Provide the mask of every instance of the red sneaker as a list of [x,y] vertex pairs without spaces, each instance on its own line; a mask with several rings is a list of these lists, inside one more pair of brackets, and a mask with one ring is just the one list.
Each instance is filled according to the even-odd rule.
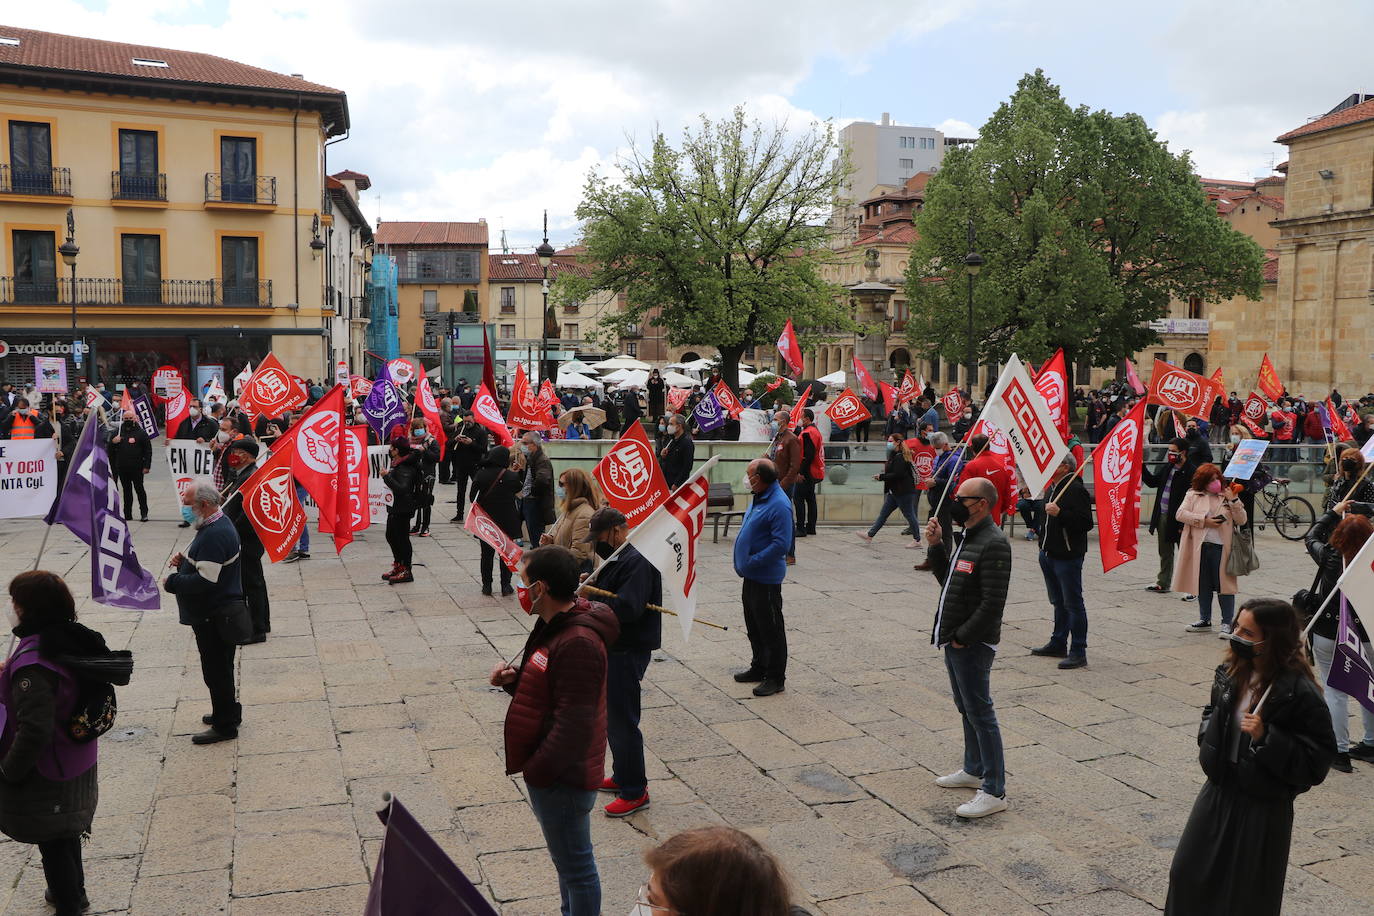
[[608,817],[617,818],[622,818],[648,807],[651,802],[647,790],[639,799],[629,800],[616,798],[603,809]]
[[602,792],[619,793],[619,785],[610,777],[605,777],[598,789],[598,790]]

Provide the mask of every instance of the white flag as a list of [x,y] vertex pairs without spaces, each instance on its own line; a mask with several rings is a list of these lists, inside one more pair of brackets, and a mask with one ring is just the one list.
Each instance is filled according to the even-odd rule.
[[227,403],[227,398],[218,375],[212,377],[207,389],[204,398],[205,402],[222,403]]
[[993,423],[1005,433],[1025,485],[1031,493],[1042,492],[1054,470],[1069,449],[1060,435],[1043,397],[1035,387],[1019,358],[1012,353],[980,417]]
[[[706,475],[719,458],[714,455],[645,520],[632,529],[625,543],[631,544],[661,572],[664,607],[677,613],[683,631],[684,641],[688,640],[695,615],[698,591],[697,558],[701,535],[703,531],[710,485]],[[615,560],[613,554],[606,562]]]
[[252,377],[252,370],[251,363],[246,363],[244,369],[237,375],[233,378],[233,387],[235,399],[239,397],[242,389]]

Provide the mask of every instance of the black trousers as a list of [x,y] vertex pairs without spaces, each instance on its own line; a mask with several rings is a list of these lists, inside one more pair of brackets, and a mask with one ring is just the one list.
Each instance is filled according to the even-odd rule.
[[237,702],[233,669],[236,646],[221,639],[212,623],[204,622],[193,626],[204,682],[209,690],[212,708],[211,714],[212,724],[216,730],[226,734],[237,734],[242,714],[241,705]]
[[[415,531],[427,531],[430,526],[432,508],[432,504],[418,507],[414,514],[414,524],[413,526]],[[430,484],[422,490],[424,493],[432,497],[434,484],[433,483],[433,478],[429,478]]]
[[58,916],[73,916],[82,912],[81,901],[85,896],[84,873],[81,855],[81,842],[79,837],[70,837],[41,842],[37,844],[41,857],[43,870]]
[[812,535],[816,534],[817,510],[816,487],[816,481],[803,474],[795,485],[794,500],[796,511],[796,532]]
[[[480,571],[483,587],[489,589],[491,588],[493,579],[493,567],[496,562],[496,554],[494,549],[483,541],[480,546]],[[504,562],[500,562],[500,582],[503,590],[511,588],[512,574]]]
[[456,465],[453,470],[452,479],[456,487],[456,504],[455,517],[461,521],[465,516],[465,509],[468,501],[467,497],[472,477],[475,476],[475,469]]
[[242,550],[240,569],[244,597],[249,609],[254,634],[264,634],[271,632],[270,617],[270,601],[263,568],[263,549],[259,545],[255,550],[250,548]]
[[456,457],[454,449],[448,448],[437,465],[438,483],[444,485],[451,483],[453,472],[456,466]]
[[116,476],[122,488],[123,507],[126,520],[132,518],[133,496],[137,495],[140,511],[140,517],[146,517],[148,513],[148,504],[144,484],[144,476],[143,469],[139,467],[131,470],[117,469]]
[[397,511],[392,507],[388,512],[386,528],[386,540],[392,551],[394,561],[406,567],[410,567],[412,563],[413,551],[409,534],[411,519],[411,513]]
[[747,634],[752,650],[751,670],[762,673],[766,679],[785,681],[787,658],[787,645],[781,588],[781,583],[773,584],[761,583],[747,578],[742,580],[742,605]]

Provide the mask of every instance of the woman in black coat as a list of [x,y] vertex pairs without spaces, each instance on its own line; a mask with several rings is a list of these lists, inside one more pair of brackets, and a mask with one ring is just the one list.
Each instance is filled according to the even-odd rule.
[[648,404],[648,414],[652,421],[664,415],[666,386],[658,369],[653,368],[646,383],[646,389]]
[[1336,751],[1331,719],[1305,652],[1298,616],[1291,605],[1279,599],[1263,598],[1248,600],[1239,611],[1224,663],[1216,669],[1210,702],[1204,709],[1199,730],[1200,764],[1207,777],[1178,844],[1171,868],[1165,914],[1243,914],[1251,916],[1280,913],[1292,832],[1294,798],[1324,780]]
[[[510,469],[511,459],[510,450],[504,446],[496,446],[488,451],[473,480],[470,494],[475,506],[480,507],[508,538],[513,540],[521,536],[522,514],[516,500],[523,486],[522,474]],[[481,554],[480,565],[483,595],[492,595],[493,567],[497,552],[484,540],[479,537]],[[511,570],[502,562],[500,569],[501,596],[513,595]]]
[[144,485],[144,476],[150,472],[152,451],[150,439],[131,412],[126,412],[120,426],[109,439],[107,450],[112,470],[122,487],[123,507],[125,520],[131,520],[133,496],[136,492],[140,509],[140,521],[148,522],[148,503]]
[[393,498],[387,509],[386,539],[393,552],[393,568],[382,576],[383,581],[394,583],[414,582],[411,568],[413,551],[409,537],[411,518],[423,493],[423,481],[420,452],[412,449],[409,442],[401,436],[390,442],[391,467],[381,478]]
[[884,499],[879,514],[867,532],[859,535],[864,541],[870,541],[884,525],[893,511],[901,511],[916,539],[913,546],[918,546],[921,529],[916,512],[916,480],[912,453],[901,435],[893,432],[888,439],[886,464],[883,472],[874,476],[874,480],[883,481]]

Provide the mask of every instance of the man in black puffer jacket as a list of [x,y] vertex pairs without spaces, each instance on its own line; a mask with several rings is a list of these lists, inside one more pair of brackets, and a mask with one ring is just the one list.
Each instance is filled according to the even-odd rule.
[[120,426],[106,443],[110,465],[122,488],[124,519],[132,519],[133,500],[136,493],[139,504],[141,522],[148,522],[148,504],[143,477],[150,472],[152,451],[149,437],[137,420],[133,410],[125,410]]
[[[1087,550],[1088,532],[1094,527],[1091,501],[1080,476],[1075,475],[1078,463],[1072,454],[1067,452],[1059,467],[1053,472],[1047,491],[1052,501],[1045,506],[1046,519],[1041,532],[1039,561],[1054,615],[1052,636],[1047,644],[1031,650],[1031,655],[1060,658],[1059,669],[1071,669],[1086,666],[1087,618],[1082,585],[1082,569]],[[1067,475],[1074,475],[1067,485],[1063,482]]]
[[998,497],[997,487],[985,478],[970,478],[959,484],[951,508],[952,521],[964,529],[955,539],[952,553],[944,542],[939,521],[933,518],[926,526],[927,560],[942,587],[931,641],[944,651],[955,705],[960,714],[964,732],[964,767],[935,781],[941,787],[979,789],[972,800],[955,809],[960,817],[977,818],[1006,810],[1003,746],[990,691],[990,670],[996,652],[1011,573],[1012,553],[1006,535],[991,521]]

